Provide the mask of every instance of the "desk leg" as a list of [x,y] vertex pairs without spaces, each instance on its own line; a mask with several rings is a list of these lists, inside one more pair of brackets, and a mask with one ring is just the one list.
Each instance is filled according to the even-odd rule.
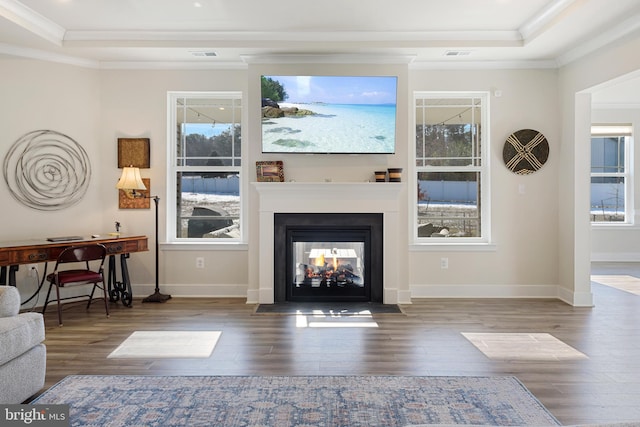
[[115,260],[114,255],[110,255],[108,261],[108,291],[109,297],[111,302],[117,302],[119,299],[118,282],[117,284],[116,273]]
[[120,300],[124,306],[131,307],[132,301],[132,292],[130,280],[126,260],[131,255],[127,254],[120,254],[121,262],[121,272],[122,282],[117,282],[117,276],[115,255],[110,255],[108,262],[108,293],[111,302],[116,302]]
[[126,260],[130,257],[130,253],[120,254],[121,267],[122,279],[123,284],[124,292],[122,292],[122,301],[125,306],[131,307],[132,301],[132,291],[130,279]]
[[16,273],[19,269],[18,265],[10,265],[7,278],[7,266],[2,266],[0,269],[0,285],[5,285],[16,286]]

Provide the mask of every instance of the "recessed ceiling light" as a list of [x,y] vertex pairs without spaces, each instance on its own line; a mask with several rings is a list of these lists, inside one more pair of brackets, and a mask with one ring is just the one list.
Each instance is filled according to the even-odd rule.
[[199,2],[197,1],[193,3],[193,6],[197,8],[203,7],[201,6],[203,5]]

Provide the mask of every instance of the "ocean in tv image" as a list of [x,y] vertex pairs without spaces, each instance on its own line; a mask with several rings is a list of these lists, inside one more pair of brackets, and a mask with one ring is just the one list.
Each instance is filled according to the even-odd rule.
[[[284,117],[262,117],[262,151],[266,153],[395,153],[396,103],[396,77],[307,76],[263,76],[263,106],[265,97],[274,102],[286,113]],[[290,107],[296,107],[302,114],[292,114]],[[268,85],[275,86],[277,90],[265,89],[265,78]]]

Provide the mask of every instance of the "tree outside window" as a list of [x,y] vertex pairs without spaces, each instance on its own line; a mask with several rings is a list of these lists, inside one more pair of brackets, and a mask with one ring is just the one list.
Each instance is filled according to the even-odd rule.
[[427,92],[415,94],[416,145],[415,154],[417,186],[416,191],[415,240],[425,242],[446,239],[465,240],[488,240],[488,229],[483,222],[487,209],[488,198],[483,190],[487,180],[486,130],[486,93],[431,93]]
[[213,93],[171,93],[169,97],[173,111],[172,130],[171,135],[175,135],[172,144],[172,158],[170,168],[175,193],[174,230],[171,234],[175,240],[191,239],[200,241],[208,239],[218,240],[223,239],[241,240],[241,163],[242,159],[241,146],[241,94],[233,92]]

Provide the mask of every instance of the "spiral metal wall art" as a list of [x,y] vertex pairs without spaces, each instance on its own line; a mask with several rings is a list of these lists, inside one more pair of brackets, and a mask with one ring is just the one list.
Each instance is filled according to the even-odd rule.
[[87,190],[91,175],[91,165],[86,151],[74,140],[68,136],[52,130],[37,130],[28,133],[19,138],[11,147],[5,158],[3,171],[5,180],[13,197],[21,203],[32,208],[45,211],[60,210],[73,205],[82,199]]

